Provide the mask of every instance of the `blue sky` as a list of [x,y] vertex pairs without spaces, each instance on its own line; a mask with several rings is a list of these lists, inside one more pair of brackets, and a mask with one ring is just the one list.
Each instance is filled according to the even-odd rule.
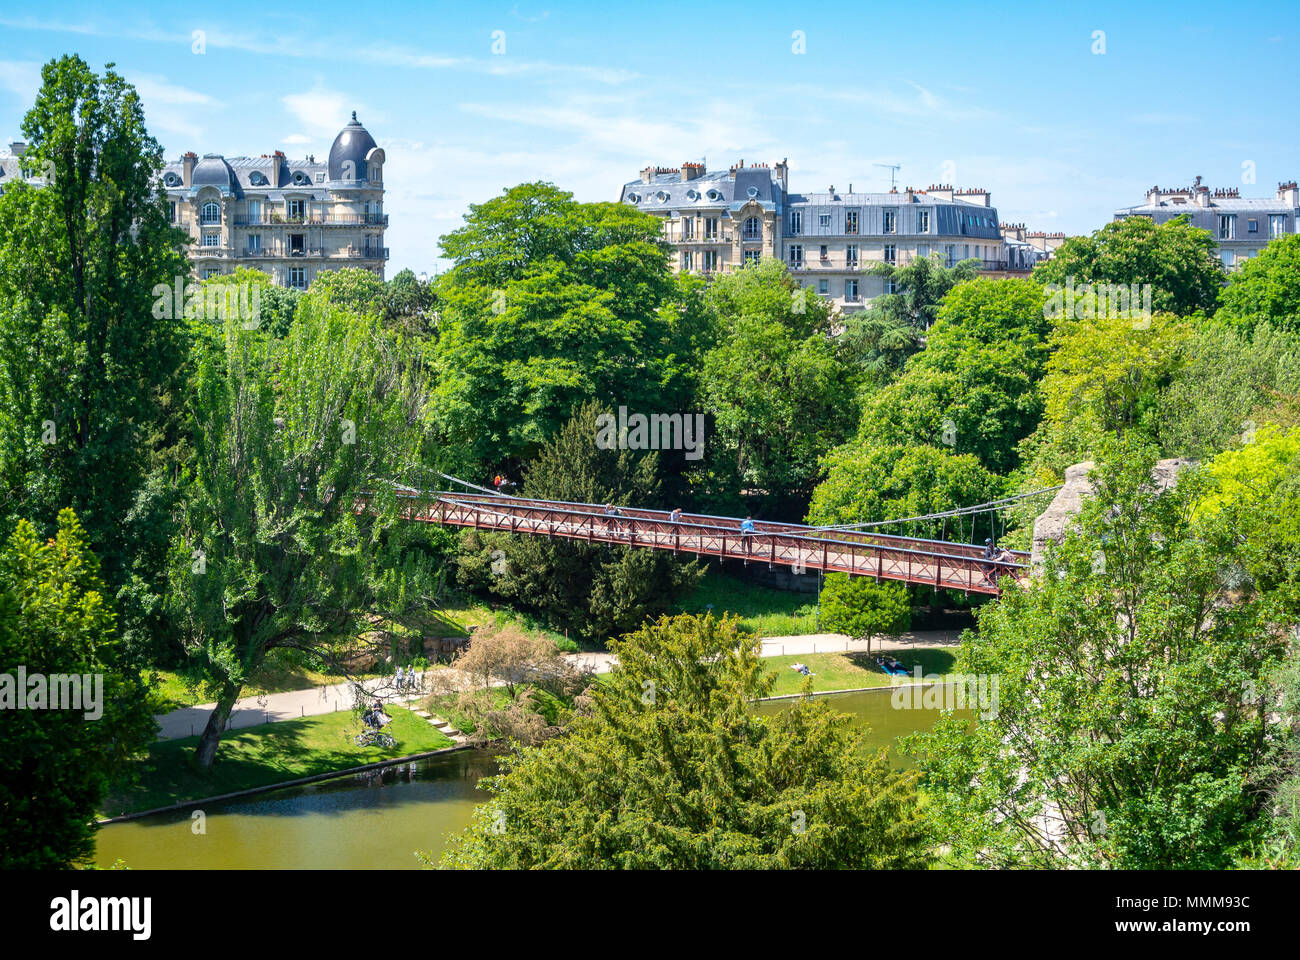
[[[1272,195],[1278,181],[1300,177],[1300,127],[1295,123],[1297,19],[1290,4],[1004,4],[1000,10],[963,3],[896,4],[886,13],[859,3],[554,3],[318,2],[308,5],[221,3],[218,20],[174,3],[65,4],[0,11],[0,137],[14,139],[39,82],[40,63],[76,51],[97,70],[110,61],[141,89],[151,130],[172,160],[183,152],[323,154],[353,109],[387,152],[390,276],[402,267],[432,271],[439,263],[438,237],[459,224],[468,206],[521,181],[546,178],[585,200],[613,199],[642,166],[706,158],[710,167],[789,158],[794,190],[887,189],[890,173],[876,163],[900,163],[899,186],[944,181],[989,188],[1002,219],[1074,234],[1094,229],[1153,184],[1184,185],[1201,174],[1211,186],[1238,186],[1245,195]],[[205,53],[194,53],[196,29],[204,31]]]

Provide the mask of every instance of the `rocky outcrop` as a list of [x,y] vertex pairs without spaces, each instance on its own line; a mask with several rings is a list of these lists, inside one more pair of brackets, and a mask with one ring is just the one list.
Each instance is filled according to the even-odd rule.
[[[1031,569],[1036,573],[1040,570],[1049,544],[1062,542],[1072,518],[1082,509],[1084,499],[1095,494],[1095,488],[1088,478],[1088,474],[1096,465],[1091,461],[1069,466],[1065,472],[1064,483],[1046,510],[1035,520],[1031,551]],[[1152,470],[1152,480],[1156,490],[1163,491],[1175,487],[1178,473],[1197,462],[1182,458],[1159,460]]]

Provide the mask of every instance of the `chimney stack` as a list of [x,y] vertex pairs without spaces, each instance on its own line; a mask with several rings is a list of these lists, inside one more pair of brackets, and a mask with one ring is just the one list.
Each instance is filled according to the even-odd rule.
[[653,178],[655,170],[654,166],[648,166],[640,171],[640,178],[643,183],[650,183]]
[[1300,206],[1300,191],[1295,180],[1280,183],[1278,189],[1278,199],[1292,207]]
[[192,186],[192,175],[197,159],[197,155],[192,151],[185,153],[182,157],[182,182],[184,187],[188,188]]
[[687,181],[696,179],[704,175],[705,171],[705,166],[701,163],[687,161],[682,163],[681,168],[681,177],[682,181]]
[[16,158],[24,155],[27,144],[23,141],[14,141],[10,143],[10,151],[12,156]]

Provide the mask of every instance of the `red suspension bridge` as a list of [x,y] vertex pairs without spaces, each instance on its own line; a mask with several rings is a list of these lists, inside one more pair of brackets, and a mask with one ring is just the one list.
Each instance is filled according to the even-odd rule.
[[[788,523],[753,521],[753,531],[741,530],[741,519],[685,513],[674,519],[668,511],[620,507],[617,515],[607,514],[604,505],[530,499],[489,492],[415,491],[401,493],[403,515],[410,520],[443,525],[659,550],[788,567],[798,574],[810,571],[839,572],[997,596],[1007,581],[1022,583],[1028,575],[1029,554],[1022,551],[1009,552],[1010,559],[991,560],[983,556],[983,548],[969,544],[881,534],[842,528],[820,528]],[[959,512],[977,512],[987,505]],[[469,488],[474,485],[447,477]]]

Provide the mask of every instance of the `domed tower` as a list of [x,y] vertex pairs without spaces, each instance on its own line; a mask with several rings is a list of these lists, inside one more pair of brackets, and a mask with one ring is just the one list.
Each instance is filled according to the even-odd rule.
[[328,162],[328,177],[331,182],[342,183],[366,183],[377,184],[382,182],[382,165],[385,159],[384,151],[378,146],[373,138],[357,119],[356,112],[353,110],[351,120],[336,137],[331,147]]
[[382,278],[389,251],[384,245],[384,234],[389,216],[383,212],[383,165],[386,159],[384,151],[358,120],[354,110],[351,120],[336,137],[329,152],[326,184],[335,220],[341,227],[330,234],[339,252],[336,256],[343,256],[354,262],[349,264],[372,270]]

